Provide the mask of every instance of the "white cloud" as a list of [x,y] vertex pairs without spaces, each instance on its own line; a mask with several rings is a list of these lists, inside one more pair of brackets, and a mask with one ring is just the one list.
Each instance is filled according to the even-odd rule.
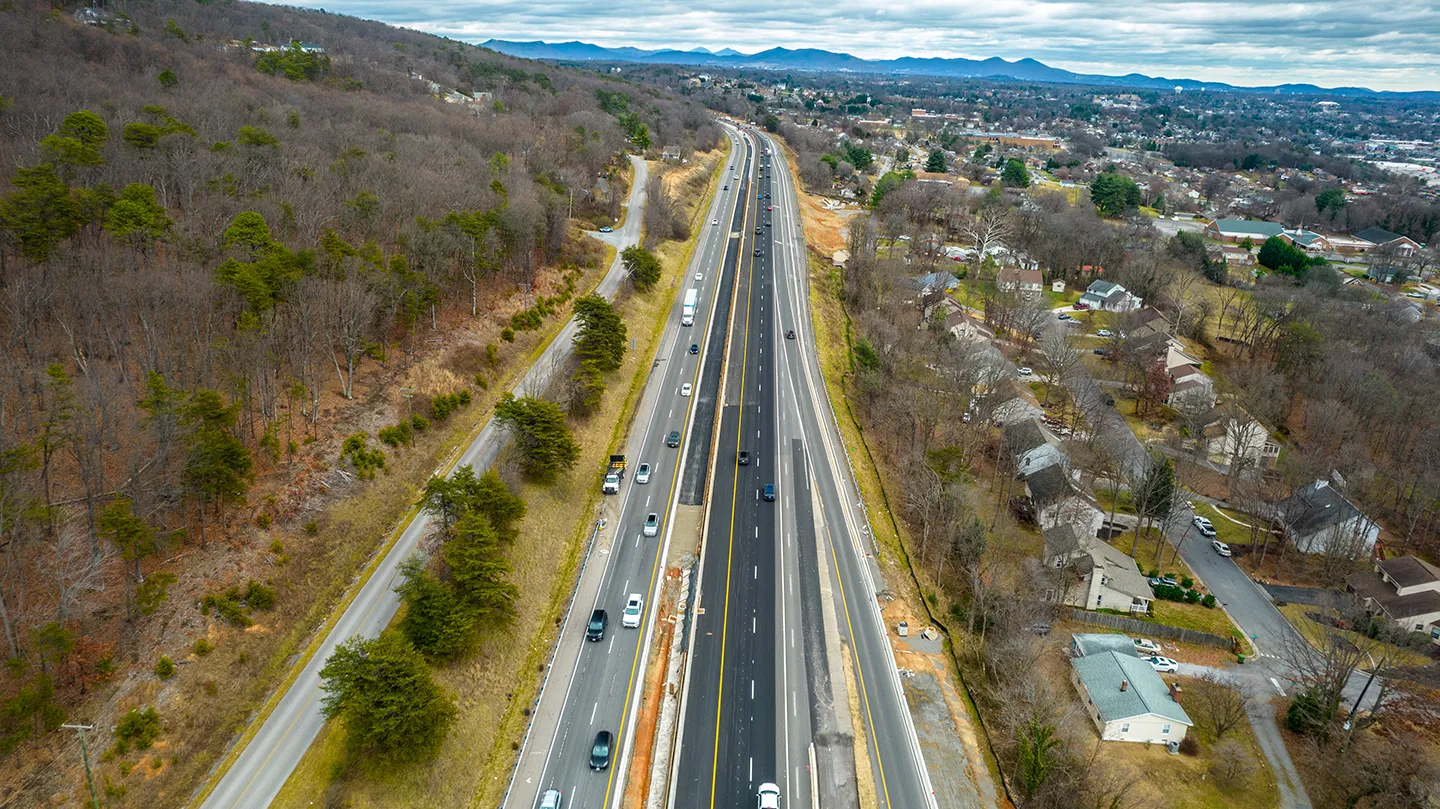
[[476,42],[490,38],[556,41],[579,40],[607,46],[737,49],[748,53],[773,47],[824,48],[866,58],[893,58],[901,56],[1034,59],[1069,70],[1113,74],[1134,73],[1255,85],[1307,82],[1328,86],[1362,86],[1395,90],[1440,89],[1440,0],[1359,4],[1329,0],[1311,2],[1252,0],[1156,0],[1145,5],[1099,0],[912,0],[835,0],[777,3],[772,0],[659,0],[651,3],[638,0],[446,1],[406,4],[369,0],[302,1],[298,3]]

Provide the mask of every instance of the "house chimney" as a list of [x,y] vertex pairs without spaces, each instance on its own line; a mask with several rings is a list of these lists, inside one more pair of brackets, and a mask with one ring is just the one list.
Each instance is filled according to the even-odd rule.
[[1120,692],[1124,692],[1128,690],[1128,681],[1122,679],[1120,686]]
[[1169,683],[1169,692],[1172,700],[1178,703],[1181,690],[1176,683]]

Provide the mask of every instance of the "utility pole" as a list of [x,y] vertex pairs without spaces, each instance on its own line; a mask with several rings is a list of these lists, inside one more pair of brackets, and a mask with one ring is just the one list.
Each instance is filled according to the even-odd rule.
[[411,401],[416,392],[416,388],[407,386],[399,388],[399,391],[405,400],[407,405],[407,421],[412,420]]
[[100,805],[96,795],[85,742],[84,731],[93,729],[94,725],[62,724],[61,728],[77,730],[79,737],[87,783],[90,795],[92,809],[99,809]]

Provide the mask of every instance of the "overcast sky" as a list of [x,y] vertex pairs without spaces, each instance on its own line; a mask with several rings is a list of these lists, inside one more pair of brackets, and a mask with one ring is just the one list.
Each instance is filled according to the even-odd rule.
[[364,17],[477,43],[490,39],[562,41],[577,40],[607,46],[733,49],[748,53],[775,47],[828,49],[867,58],[918,56],[1018,59],[1028,57],[1072,71],[1116,75],[1132,72],[1249,85],[1308,82],[1326,86],[1363,86],[1390,90],[1440,89],[1440,0],[1341,2],[1334,0],[1153,0],[1147,3],[1106,0],[706,0],[422,0],[406,3],[377,0],[299,0],[296,4]]

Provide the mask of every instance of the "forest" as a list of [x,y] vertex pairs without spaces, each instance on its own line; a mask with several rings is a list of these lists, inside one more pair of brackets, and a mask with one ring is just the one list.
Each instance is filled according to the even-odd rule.
[[[179,642],[211,613],[242,627],[277,603],[268,578],[289,559],[325,565],[329,535],[303,506],[305,496],[341,480],[368,480],[385,467],[385,454],[364,440],[379,411],[402,410],[380,442],[402,448],[417,431],[467,407],[526,332],[569,312],[577,277],[601,265],[603,248],[579,232],[617,221],[629,182],[624,153],[712,147],[721,132],[701,106],[607,76],[512,59],[466,44],[318,11],[242,3],[155,2],[79,13],[80,3],[7,7],[0,22],[0,238],[0,619],[10,674],[0,678],[0,754],[8,754],[5,796],[44,787],[40,746],[71,711],[94,713],[114,687],[152,669],[156,644]],[[434,383],[400,391],[396,382],[455,343],[460,334],[493,334],[488,343],[461,340]],[[249,547],[247,531],[275,520],[317,548]],[[241,654],[236,676],[265,673]],[[233,729],[213,720],[204,730],[223,741]]]

